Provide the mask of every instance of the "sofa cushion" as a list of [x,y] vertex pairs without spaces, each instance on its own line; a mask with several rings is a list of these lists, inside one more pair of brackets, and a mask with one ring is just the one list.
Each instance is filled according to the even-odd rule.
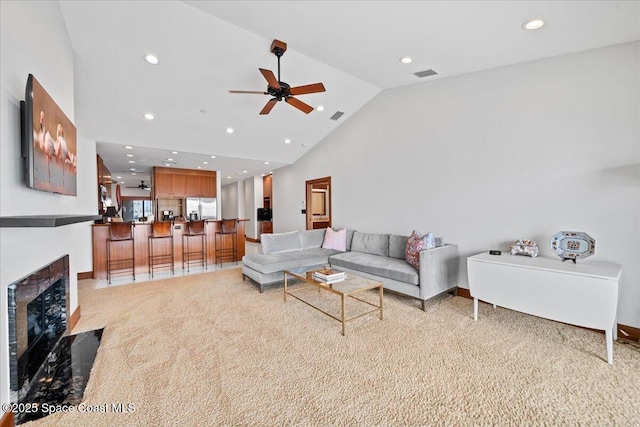
[[358,232],[354,232],[353,238],[351,244],[351,251],[387,257],[389,254],[389,234],[375,234]]
[[339,252],[330,249],[314,248],[303,250],[286,252],[275,254],[257,254],[245,255],[242,261],[244,265],[254,270],[264,274],[287,270],[295,269],[307,266],[312,266],[328,264],[328,257]]
[[406,252],[406,248],[409,237],[408,236],[390,235],[389,238],[389,257],[401,259],[405,260]]
[[436,242],[433,233],[428,233],[424,235],[414,230],[408,240],[406,247],[406,261],[418,270],[419,268],[420,251],[431,249],[436,247]]
[[339,253],[328,257],[332,268],[340,269],[342,267],[406,283],[414,285],[419,285],[419,275],[418,271],[402,259],[392,258],[384,256],[375,255],[352,251],[352,252]]
[[342,252],[346,252],[346,240],[347,230],[343,228],[342,230],[335,231],[331,228],[327,228],[325,236],[322,247],[326,249],[331,249]]
[[299,229],[294,231],[285,233],[265,234],[261,234],[261,238],[262,254],[275,254],[302,250],[302,243]]
[[351,247],[353,236],[355,232],[355,230],[349,229],[347,227],[346,238],[346,243],[345,241],[346,246],[346,250],[349,251],[351,250]]
[[314,230],[306,230],[300,231],[301,237],[302,249],[318,248],[322,247],[325,236],[326,229],[316,229]]

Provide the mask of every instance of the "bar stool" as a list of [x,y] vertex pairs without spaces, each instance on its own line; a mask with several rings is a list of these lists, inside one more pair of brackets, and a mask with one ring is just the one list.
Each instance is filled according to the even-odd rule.
[[[215,233],[216,263],[220,262],[220,267],[224,261],[235,261],[237,266],[237,249],[236,245],[237,237],[237,218],[235,219],[223,219],[221,223],[221,229]],[[224,241],[230,238],[225,236],[229,236],[232,240],[231,247]]]
[[[112,270],[132,270],[133,278],[135,282],[135,244],[133,230],[134,226],[132,222],[111,222],[109,225],[109,237],[106,242],[107,248],[107,273],[108,283],[111,284]],[[126,242],[130,242],[130,257],[127,256],[126,246]],[[115,255],[116,259],[112,259],[112,255]],[[113,251],[111,246],[116,245]]]
[[[187,223],[187,232],[183,234],[183,269],[186,262],[188,272],[191,263],[197,263],[202,265],[206,270],[207,266],[207,262],[205,224],[205,220],[192,220]],[[192,242],[195,238],[196,242]]]
[[[154,268],[171,267],[172,274],[175,274],[174,263],[174,254],[173,250],[174,246],[173,229],[173,223],[170,221],[156,221],[151,224],[151,233],[148,238],[149,246],[149,273],[153,279]],[[154,248],[154,241],[159,243],[164,242],[166,243],[160,247],[160,251]],[[169,246],[168,251],[166,248],[167,242]]]

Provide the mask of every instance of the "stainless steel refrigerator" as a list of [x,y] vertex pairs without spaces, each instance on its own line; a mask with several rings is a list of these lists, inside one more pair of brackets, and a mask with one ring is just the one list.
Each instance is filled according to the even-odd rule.
[[197,214],[197,219],[217,219],[217,198],[186,198],[186,217],[191,218],[193,213]]

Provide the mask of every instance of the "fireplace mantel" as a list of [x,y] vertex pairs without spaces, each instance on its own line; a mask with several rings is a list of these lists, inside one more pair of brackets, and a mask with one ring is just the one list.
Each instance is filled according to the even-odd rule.
[[0,217],[0,228],[13,227],[55,227],[69,225],[77,223],[98,220],[102,218],[101,216],[97,215],[28,215],[24,216],[8,216]]

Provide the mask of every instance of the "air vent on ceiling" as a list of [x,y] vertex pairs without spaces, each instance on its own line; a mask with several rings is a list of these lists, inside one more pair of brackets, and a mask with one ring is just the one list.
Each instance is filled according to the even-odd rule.
[[427,69],[429,70],[426,70],[414,73],[417,77],[421,78],[429,76],[437,75],[438,74],[435,70],[431,69]]
[[337,112],[333,114],[330,118],[332,120],[338,120],[344,113],[345,112],[338,111]]

